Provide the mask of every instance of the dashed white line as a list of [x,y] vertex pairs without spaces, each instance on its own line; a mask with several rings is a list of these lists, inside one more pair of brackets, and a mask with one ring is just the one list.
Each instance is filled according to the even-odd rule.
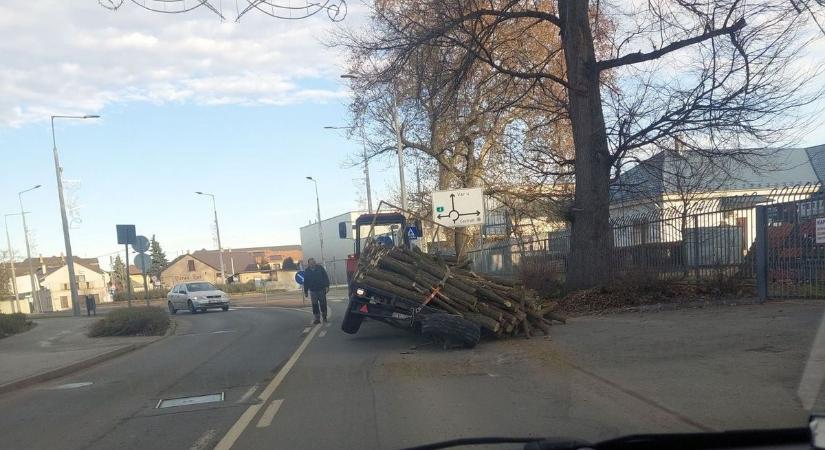
[[277,374],[258,397],[262,403],[251,405],[247,409],[221,440],[214,448],[214,450],[229,450],[254,418],[264,403],[271,397],[274,392],[283,381],[316,334],[320,327],[314,327],[311,331],[305,338],[301,344]]
[[327,331],[328,330],[324,330],[319,333],[319,338],[323,338],[326,335]]
[[238,399],[237,403],[242,403],[248,400],[254,393],[257,389],[258,388],[257,384],[256,384],[252,386]]
[[269,426],[272,422],[280,407],[283,402],[283,399],[276,399],[271,402],[262,415],[258,422],[256,426],[258,428],[264,428]]
[[303,329],[302,334],[305,334],[309,332],[312,328],[313,327],[307,327]]

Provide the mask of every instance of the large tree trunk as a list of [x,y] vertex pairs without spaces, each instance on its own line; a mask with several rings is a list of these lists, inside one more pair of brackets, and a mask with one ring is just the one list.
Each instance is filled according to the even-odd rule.
[[608,187],[610,171],[610,160],[600,93],[599,78],[588,14],[588,2],[581,0],[559,0],[559,11],[562,24],[562,38],[567,68],[569,111],[572,126],[575,151],[575,200],[573,205],[570,254],[566,281],[569,288],[582,288],[602,284],[609,280],[611,263],[612,235],[609,223],[609,196]]

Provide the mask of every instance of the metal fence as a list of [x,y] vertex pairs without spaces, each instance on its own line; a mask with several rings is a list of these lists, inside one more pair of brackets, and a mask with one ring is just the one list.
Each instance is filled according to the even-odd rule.
[[[724,282],[732,280],[757,288],[758,281],[764,280],[765,296],[818,298],[825,297],[825,194],[819,192],[819,187],[806,185],[774,191],[766,195],[751,195],[712,200],[692,205],[691,211],[628,215],[611,220],[613,243],[610,266],[617,276],[630,274],[686,282]],[[503,276],[555,276],[563,278],[567,270],[567,259],[570,253],[570,231],[560,230],[531,240],[489,243],[482,248],[468,253],[478,271]],[[818,217],[820,221],[821,244],[816,244],[816,223]],[[757,259],[760,245],[765,255]]]

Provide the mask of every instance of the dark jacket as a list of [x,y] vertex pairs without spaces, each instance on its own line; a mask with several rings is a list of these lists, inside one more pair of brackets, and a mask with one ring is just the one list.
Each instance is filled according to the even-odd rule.
[[319,265],[315,265],[313,268],[307,268],[304,272],[304,282],[303,286],[305,295],[309,291],[320,291],[328,288],[330,284],[328,276],[324,268]]

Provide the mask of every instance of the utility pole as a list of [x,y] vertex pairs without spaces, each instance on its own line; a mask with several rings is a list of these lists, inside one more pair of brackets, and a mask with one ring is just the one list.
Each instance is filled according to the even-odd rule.
[[13,291],[15,299],[15,305],[12,309],[13,312],[23,312],[19,310],[19,294],[16,281],[16,277],[15,260],[14,253],[13,249],[11,245],[10,235],[7,220],[9,216],[18,214],[5,214],[4,217],[4,222],[6,231],[7,245],[8,250],[9,254],[9,261],[11,266]]
[[315,184],[317,215],[318,232],[319,234],[321,266],[323,266],[325,261],[324,252],[324,245],[321,218],[320,205],[319,198],[317,181],[308,175],[306,178]]
[[217,213],[216,208],[215,195],[198,191],[195,194],[208,196],[212,199],[214,219],[215,227],[216,231],[218,248],[219,252],[219,257],[221,277],[221,284],[225,284],[226,282],[225,270],[222,247],[220,235],[219,225]]
[[39,188],[42,186],[37,184],[36,186],[18,193],[20,207],[24,232],[25,243],[27,254],[31,289],[32,293],[32,298],[38,312],[43,312],[43,307],[40,296],[39,282],[34,274],[33,263],[30,249],[29,236],[22,198],[22,194]]
[[[69,229],[69,225],[66,211],[62,177],[62,168],[59,161],[59,155],[56,143],[54,124],[55,118],[76,119],[84,120],[101,117],[97,115],[85,115],[83,116],[51,116],[51,126],[53,141],[53,152],[55,167],[60,208],[66,256],[70,287],[73,316],[80,316],[80,306],[78,296],[77,280],[75,274],[73,257]],[[127,273],[128,271],[128,260],[127,263]],[[29,256],[30,262],[31,266],[31,259]]]

